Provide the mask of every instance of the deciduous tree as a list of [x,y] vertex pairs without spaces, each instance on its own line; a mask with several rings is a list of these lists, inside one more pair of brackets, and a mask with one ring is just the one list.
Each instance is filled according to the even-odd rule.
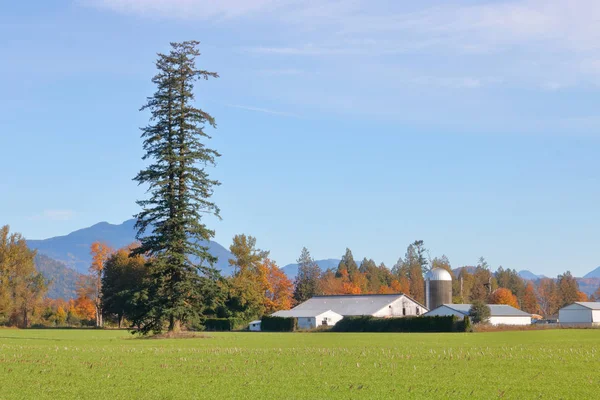
[[542,278],[539,282],[537,288],[537,295],[538,303],[543,314],[545,317],[553,316],[557,314],[561,304],[560,294],[556,283],[553,279],[547,278]]
[[492,304],[500,304],[509,305],[516,308],[520,308],[517,298],[509,289],[505,288],[497,288],[490,296],[488,301]]
[[23,326],[28,327],[30,314],[37,306],[41,306],[42,300],[47,290],[47,283],[41,274],[36,271],[34,264],[35,251],[30,250],[27,246],[26,240],[18,233],[10,233],[9,226],[0,227],[0,323]]
[[133,256],[129,256],[138,245],[131,245],[117,251],[109,256],[105,263],[102,279],[102,301],[103,311],[108,314],[113,314],[117,316],[118,327],[120,328],[124,317],[132,321],[140,311],[140,305],[138,304],[140,293],[148,276],[147,260],[143,256],[138,254]]
[[89,268],[89,272],[91,279],[85,280],[90,286],[88,292],[88,297],[94,302],[95,308],[95,319],[97,327],[103,327],[102,296],[102,276],[105,263],[109,256],[113,250],[106,244],[95,240],[90,247],[90,253],[92,257],[92,262]]
[[532,282],[528,282],[525,289],[522,304],[522,309],[526,312],[533,314],[537,314],[540,312],[538,302],[537,300],[534,286]]
[[261,275],[264,276],[265,284],[264,293],[265,303],[265,313],[268,314],[281,310],[287,310],[292,307],[293,297],[293,284],[283,271],[278,267],[276,263],[268,258],[265,258],[260,265]]

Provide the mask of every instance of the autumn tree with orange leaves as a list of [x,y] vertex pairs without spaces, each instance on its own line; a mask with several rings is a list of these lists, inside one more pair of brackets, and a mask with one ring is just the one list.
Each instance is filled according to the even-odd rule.
[[90,250],[92,257],[92,262],[89,268],[89,275],[81,277],[78,283],[78,288],[77,292],[79,301],[83,303],[87,297],[94,305],[95,315],[95,322],[97,327],[103,327],[102,310],[102,274],[104,267],[106,261],[112,252],[112,250],[107,244],[97,241],[92,243]]
[[494,304],[502,304],[511,306],[520,309],[517,298],[509,289],[503,288],[498,288],[490,295],[489,299],[489,303]]
[[260,276],[263,282],[264,298],[264,303],[265,313],[268,314],[281,310],[287,310],[291,308],[293,304],[293,283],[277,265],[276,263],[268,258],[265,258],[259,266]]
[[536,296],[535,290],[534,286],[532,282],[528,282],[525,288],[522,303],[522,307],[523,311],[533,314],[537,314],[541,312]]

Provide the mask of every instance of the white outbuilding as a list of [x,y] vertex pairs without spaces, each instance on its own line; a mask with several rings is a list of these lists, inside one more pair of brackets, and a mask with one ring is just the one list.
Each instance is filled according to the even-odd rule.
[[275,312],[272,316],[289,318],[290,317],[297,318],[297,325],[299,329],[313,329],[319,326],[332,326],[334,325],[343,318],[343,316],[331,310],[324,310],[296,309],[284,310]]
[[315,312],[315,310],[326,311],[330,310],[342,316],[370,316],[387,318],[392,317],[418,316],[428,311],[426,307],[405,294],[400,293],[398,294],[380,294],[358,295],[329,295],[315,296],[308,300],[298,305],[290,311],[306,311]]
[[249,330],[252,331],[261,331],[261,320],[255,320],[249,323]]
[[559,323],[562,325],[584,325],[591,326],[600,325],[600,302],[576,302],[572,304],[564,307],[559,310]]
[[[489,304],[490,312],[490,318],[488,322],[493,325],[530,325],[532,320],[532,315],[508,305]],[[449,316],[454,315],[461,319],[468,315],[472,304],[444,304],[424,314],[424,316]]]

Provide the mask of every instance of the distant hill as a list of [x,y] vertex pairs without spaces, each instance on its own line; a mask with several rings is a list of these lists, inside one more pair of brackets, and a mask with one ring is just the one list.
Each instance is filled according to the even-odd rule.
[[48,297],[54,299],[62,298],[66,300],[73,298],[76,298],[76,287],[78,279],[80,275],[77,271],[66,266],[66,265],[47,256],[42,254],[37,254],[34,261],[36,268],[46,279],[51,281],[48,292]]
[[[115,249],[121,248],[134,242],[136,233],[134,227],[136,221],[132,219],[116,225],[105,222],[101,222],[90,227],[81,229],[64,236],[60,236],[42,240],[28,240],[28,246],[42,254],[61,262],[81,273],[86,273],[91,262],[90,245],[95,241],[104,242]],[[219,258],[216,267],[225,275],[231,274],[233,270],[228,263],[231,253],[218,243],[211,241],[208,245],[210,253]]]
[[527,270],[521,270],[523,271],[519,271],[518,274],[521,278],[526,280],[530,280],[534,281],[544,277],[543,275],[537,275]]
[[[320,267],[321,271],[324,271],[331,268],[336,269],[341,260],[339,259],[327,259],[323,260],[318,260],[314,262]],[[283,272],[292,280],[297,276],[298,270],[298,264],[288,264],[282,268]]]
[[576,278],[577,281],[579,286],[580,291],[581,291],[589,295],[594,294],[596,290],[600,287],[600,278]]
[[583,276],[585,277],[582,278],[600,278],[600,267],[597,267],[597,268],[590,272]]

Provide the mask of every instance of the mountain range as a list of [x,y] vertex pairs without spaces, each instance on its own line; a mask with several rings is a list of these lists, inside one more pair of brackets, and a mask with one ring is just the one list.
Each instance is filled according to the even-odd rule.
[[[35,260],[37,269],[53,282],[49,290],[49,298],[71,298],[75,296],[76,282],[80,275],[88,272],[88,268],[91,262],[90,247],[94,241],[101,241],[116,249],[129,245],[136,240],[135,220],[131,219],[119,224],[111,224],[107,222],[101,222],[89,227],[78,230],[63,236],[59,236],[43,240],[28,240],[28,246],[38,252]],[[210,253],[218,258],[215,267],[220,270],[223,275],[232,275],[233,269],[227,261],[233,256],[228,250],[217,242],[209,241],[208,246]],[[580,285],[580,289],[589,294],[593,293],[600,284],[600,266],[581,278],[577,278]],[[340,261],[339,259],[324,259],[315,261],[322,271],[332,268],[336,269]],[[296,277],[298,270],[298,264],[293,263],[284,266],[282,270],[291,280]],[[518,273],[524,280],[535,280],[546,277],[543,275],[537,275],[527,270],[523,270]]]
[[[90,253],[90,247],[93,242],[98,241],[105,243],[114,249],[122,248],[136,241],[135,220],[131,219],[117,225],[106,222],[101,222],[90,227],[78,230],[68,234],[43,240],[27,240],[28,246],[38,252],[64,264],[80,273],[87,273],[92,257]],[[218,243],[211,241],[207,244],[211,255],[218,257],[216,268],[226,275],[231,274],[234,269],[227,263],[232,254]]]

